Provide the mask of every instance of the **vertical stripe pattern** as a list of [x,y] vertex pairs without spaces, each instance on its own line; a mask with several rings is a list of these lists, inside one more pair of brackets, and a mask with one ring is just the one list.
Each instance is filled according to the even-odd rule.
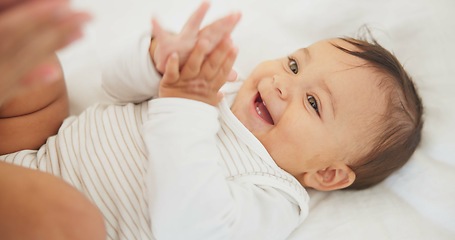
[[282,169],[273,161],[263,146],[241,123],[233,114],[225,102],[222,102],[220,108],[220,122],[221,128],[218,134],[217,142],[218,148],[222,157],[221,164],[225,170],[225,174],[228,179],[251,182],[258,185],[275,187],[280,189],[294,199],[295,203],[306,209],[308,196],[306,191],[301,185],[293,176]]
[[146,186],[144,180],[146,179],[147,157],[142,135],[140,131],[147,112],[147,103],[137,105],[131,104],[122,106],[112,105],[96,105],[86,110],[81,116],[68,118],[61,127],[58,134],[48,139],[47,143],[37,151],[22,151],[0,157],[4,161],[47,172],[60,177],[81,191],[95,203],[104,215],[107,229],[108,239],[154,239],[152,235],[146,197]]
[[[130,104],[121,106],[115,105],[96,105],[88,109],[78,117],[72,117],[65,120],[57,135],[52,137],[37,151],[22,151],[0,157],[0,160],[47,172],[60,177],[81,191],[95,203],[104,215],[107,229],[108,239],[154,239],[151,230],[150,218],[148,213],[146,184],[147,156],[143,138],[141,131],[142,125],[147,116],[147,102],[138,105]],[[221,128],[217,135],[217,145],[222,158],[218,162],[224,169],[227,180],[234,181],[246,181],[263,186],[272,186],[281,190],[302,207],[307,207],[308,195],[304,189],[295,178],[277,166],[260,143],[235,117],[226,103],[220,106]]]

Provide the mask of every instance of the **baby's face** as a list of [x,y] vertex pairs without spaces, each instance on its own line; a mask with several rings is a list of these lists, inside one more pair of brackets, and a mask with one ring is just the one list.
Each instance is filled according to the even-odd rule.
[[365,61],[343,52],[332,45],[331,42],[355,51],[350,44],[338,39],[332,39],[318,42],[304,49],[300,49],[287,57],[261,63],[253,71],[240,90],[231,109],[237,117],[262,143],[279,166],[300,180],[306,173],[315,172],[330,167],[334,164],[348,164],[365,152],[370,150],[365,148],[370,135],[367,130],[373,125],[379,114],[383,113],[385,109],[385,100],[383,92],[378,86],[379,74],[375,73],[374,69],[367,67],[360,67]]

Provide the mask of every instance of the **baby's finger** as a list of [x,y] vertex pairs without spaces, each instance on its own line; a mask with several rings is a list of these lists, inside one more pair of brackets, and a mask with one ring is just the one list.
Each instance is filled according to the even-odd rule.
[[204,1],[194,13],[193,13],[184,26],[182,30],[182,34],[186,37],[190,37],[192,38],[196,37],[199,31],[200,26],[210,6],[209,2],[205,1]]
[[238,75],[236,71],[232,69],[228,75],[227,79],[226,80],[226,81],[231,82],[233,82],[237,80]]
[[163,35],[164,37],[164,32],[165,32],[161,26],[156,18],[153,18],[152,21],[152,36],[158,41],[162,40]]
[[222,39],[231,33],[239,21],[241,17],[241,13],[233,13],[220,19],[216,21],[205,27],[200,32],[198,36],[200,38],[205,38],[212,44],[208,46],[210,51],[216,47]]
[[214,87],[218,89],[222,87],[227,80],[231,72],[238,53],[238,49],[236,48],[231,48],[221,68],[213,79],[214,83]]
[[156,18],[152,18],[152,36],[155,40],[154,39],[155,45],[154,56],[152,56],[156,68],[159,72],[163,72],[165,67],[165,62],[168,56],[163,56],[162,51],[158,51],[161,49],[155,46],[160,45],[161,45],[166,42],[166,32],[161,26]]
[[209,80],[210,79],[216,75],[225,60],[225,59],[229,52],[232,47],[232,40],[229,38],[227,38],[221,42],[212,52],[204,63],[200,72],[204,74],[205,78],[206,76]]
[[162,80],[161,79],[161,84],[165,85],[172,85],[176,83],[179,79],[180,75],[179,74],[179,61],[178,56],[176,53],[172,53],[168,59]]
[[207,47],[209,43],[204,39],[200,39],[196,44],[195,48],[194,49],[188,59],[185,65],[183,66],[181,75],[187,78],[191,78],[197,76],[201,70],[201,67],[208,52]]

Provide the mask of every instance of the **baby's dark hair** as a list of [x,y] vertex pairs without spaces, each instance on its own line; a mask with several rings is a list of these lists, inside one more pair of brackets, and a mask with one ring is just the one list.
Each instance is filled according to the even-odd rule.
[[357,50],[352,50],[336,45],[333,46],[347,53],[360,58],[367,62],[366,66],[373,68],[385,77],[381,79],[380,85],[386,90],[386,102],[387,106],[385,114],[381,116],[378,124],[373,128],[376,134],[369,143],[372,148],[364,156],[349,167],[356,173],[356,180],[346,189],[364,189],[372,186],[382,181],[386,178],[393,172],[402,167],[410,158],[420,143],[423,124],[423,108],[421,99],[412,80],[395,56],[380,45],[370,34],[370,39],[339,38],[342,40],[354,46]]

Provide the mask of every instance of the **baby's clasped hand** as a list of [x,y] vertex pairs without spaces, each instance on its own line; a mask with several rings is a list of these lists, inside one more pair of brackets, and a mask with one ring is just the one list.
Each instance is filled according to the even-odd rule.
[[159,93],[159,97],[172,97],[185,98],[203,102],[211,105],[216,106],[221,99],[219,90],[226,81],[233,78],[229,76],[231,73],[232,67],[237,56],[237,48],[234,47],[230,38],[224,38],[215,48],[210,54],[206,55],[207,50],[210,46],[208,41],[204,39],[198,40],[194,49],[189,56],[187,62],[179,72],[179,57],[177,53],[173,53],[169,58],[166,64],[164,75],[160,83]]
[[189,18],[180,32],[176,34],[164,30],[156,19],[151,20],[153,28],[152,33],[154,39],[149,51],[156,68],[161,74],[164,73],[166,63],[171,53],[177,53],[179,57],[179,67],[182,67],[186,62],[197,41],[200,39],[206,39],[207,43],[206,49],[206,54],[212,51],[225,37],[229,36],[237,24],[241,16],[240,13],[231,13],[213,22],[202,29],[199,28],[209,7],[209,2],[203,2],[195,12]]

